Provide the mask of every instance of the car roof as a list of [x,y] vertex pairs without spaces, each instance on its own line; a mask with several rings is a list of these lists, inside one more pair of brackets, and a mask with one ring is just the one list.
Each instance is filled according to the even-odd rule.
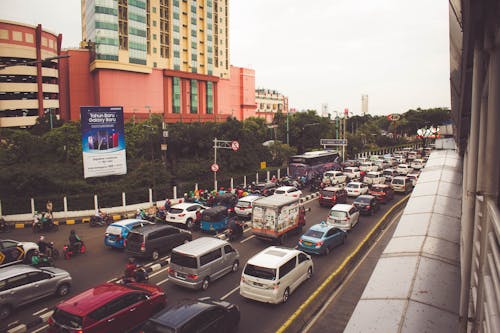
[[168,307],[151,317],[150,321],[164,325],[173,328],[178,328],[184,325],[188,321],[200,313],[206,310],[218,306],[227,307],[231,305],[230,303],[223,301],[215,301],[209,298],[205,299],[191,300],[186,299]]
[[81,293],[70,298],[58,304],[57,308],[76,315],[83,316],[93,311],[104,304],[116,298],[136,290],[127,287],[126,285],[114,283],[104,283],[86,290]]
[[175,252],[185,254],[196,256],[203,254],[209,250],[215,248],[225,245],[230,244],[226,241],[213,237],[200,237],[192,241],[174,248]]
[[29,265],[20,264],[18,265],[14,265],[5,267],[1,269],[0,270],[0,280],[3,280],[7,278],[21,274],[35,271],[39,271],[39,269]]
[[374,199],[375,197],[371,195],[359,195],[354,201],[358,200],[359,199]]
[[179,229],[173,226],[162,224],[148,224],[150,225],[146,225],[133,230],[132,232],[134,233],[147,234],[154,231],[166,228]]
[[390,188],[390,186],[386,184],[373,184],[372,186],[372,190],[374,187],[381,188]]
[[378,171],[369,171],[368,173],[367,171],[367,176],[368,174],[375,175],[379,175],[382,173]]
[[185,209],[190,207],[194,205],[201,206],[199,203],[187,203],[183,202],[185,203],[179,203],[171,206],[171,208]]
[[357,182],[353,181],[351,182],[349,182],[346,186],[350,184],[356,184],[360,185],[361,184],[365,184],[361,182]]
[[336,186],[329,186],[325,187],[321,190],[328,191],[335,191],[344,190],[344,187]]
[[296,187],[292,186],[283,186],[276,188],[276,190],[274,191],[282,190],[286,191],[292,189],[297,189]]
[[331,209],[331,210],[340,211],[349,211],[353,206],[350,204],[335,204]]
[[278,246],[271,246],[258,253],[248,260],[247,264],[249,264],[269,268],[277,268],[283,263],[287,261],[302,251],[291,248],[282,247]]
[[330,224],[324,223],[317,223],[319,224],[315,224],[310,227],[309,230],[311,230],[325,232],[331,229],[336,228],[336,227]]
[[262,197],[258,195],[246,195],[248,196],[241,197],[239,200],[239,201],[252,202]]
[[127,226],[131,224],[144,222],[148,224],[152,223],[150,222],[145,220],[137,219],[123,219],[125,220],[116,221],[118,222],[114,222],[110,225],[117,226]]

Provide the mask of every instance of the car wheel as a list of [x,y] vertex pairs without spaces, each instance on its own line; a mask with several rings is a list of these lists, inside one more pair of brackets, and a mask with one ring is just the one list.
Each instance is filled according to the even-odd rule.
[[307,273],[307,279],[310,279],[311,278],[313,274],[313,270],[312,267],[309,267]]
[[56,294],[58,297],[62,297],[66,296],[69,292],[70,290],[70,286],[67,284],[61,284],[57,289]]
[[329,255],[330,251],[329,247],[327,245],[326,247],[323,254],[326,256]]
[[209,279],[207,276],[203,281],[201,286],[202,290],[207,290],[209,286]]
[[194,224],[193,219],[189,218],[186,222],[186,225],[189,230],[192,230],[194,228]]
[[232,272],[237,272],[237,271],[239,267],[239,261],[237,260],[235,260],[232,265],[232,269],[231,267]]
[[288,287],[287,287],[284,292],[282,298],[282,303],[286,303],[288,301],[289,295],[290,292]]
[[0,320],[4,320],[8,317],[9,317],[12,312],[12,308],[8,305],[4,305],[0,307]]
[[154,261],[158,260],[159,258],[159,251],[156,249],[155,248],[152,252],[151,256]]
[[34,250],[29,250],[31,251],[28,251],[25,257],[24,262],[29,265],[31,264],[31,259],[33,255]]

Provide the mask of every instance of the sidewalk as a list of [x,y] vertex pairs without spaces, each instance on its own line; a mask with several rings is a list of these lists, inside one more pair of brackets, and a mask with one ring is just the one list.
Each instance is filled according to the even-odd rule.
[[360,264],[355,270],[353,275],[348,278],[337,292],[335,297],[325,304],[325,306],[321,311],[317,320],[308,330],[304,330],[303,333],[332,333],[343,332],[353,312],[376,265],[381,254],[391,239],[394,232],[400,220],[392,224],[383,235]]

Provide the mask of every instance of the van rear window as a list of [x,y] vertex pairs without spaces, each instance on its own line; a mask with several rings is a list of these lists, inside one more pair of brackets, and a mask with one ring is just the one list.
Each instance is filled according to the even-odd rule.
[[82,318],[78,316],[56,308],[55,313],[54,311],[53,317],[54,321],[58,324],[66,326],[71,328],[78,329],[82,327]]
[[127,237],[127,241],[141,243],[143,242],[143,235],[135,232],[130,232]]
[[171,254],[171,263],[184,267],[190,268],[194,268],[193,269],[197,268],[197,261],[195,257],[190,256],[173,251]]
[[244,274],[255,277],[270,280],[275,280],[276,278],[276,269],[267,268],[253,265],[249,264],[247,264],[244,271]]

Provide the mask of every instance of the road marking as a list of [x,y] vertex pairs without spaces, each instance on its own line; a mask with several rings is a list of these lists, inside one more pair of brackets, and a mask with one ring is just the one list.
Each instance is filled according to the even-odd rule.
[[359,269],[366,259],[370,254],[373,249],[384,236],[390,229],[392,225],[400,219],[404,211],[405,210],[400,210],[382,231],[373,243],[366,252],[362,259],[358,263],[351,271],[338,288],[328,299],[323,305],[313,318],[310,319],[308,324],[304,328],[302,332],[307,333],[313,327],[333,301],[337,298],[341,291],[343,291],[348,283],[351,281],[355,274]]
[[155,284],[159,285],[162,284],[170,279],[168,278],[165,279]]
[[46,311],[47,309],[48,311],[48,308],[44,308],[40,310],[34,313],[33,312],[33,316],[35,316],[41,313]]
[[250,239],[255,238],[255,235],[252,235],[246,238],[239,242],[242,243],[243,243],[249,240]]
[[47,329],[49,325],[45,324],[47,325],[45,325],[40,328],[33,331],[31,332],[34,333],[40,332],[42,331],[46,329],[46,327]]
[[9,323],[8,326],[9,327],[13,326],[19,323],[19,320],[16,320],[16,321]]
[[151,278],[167,270],[168,270],[169,267],[167,265],[166,267],[150,275],[149,274],[149,278]]
[[240,287],[241,286],[238,286],[232,290],[225,295],[220,298],[220,300],[224,301],[227,298],[232,294],[237,291]]

